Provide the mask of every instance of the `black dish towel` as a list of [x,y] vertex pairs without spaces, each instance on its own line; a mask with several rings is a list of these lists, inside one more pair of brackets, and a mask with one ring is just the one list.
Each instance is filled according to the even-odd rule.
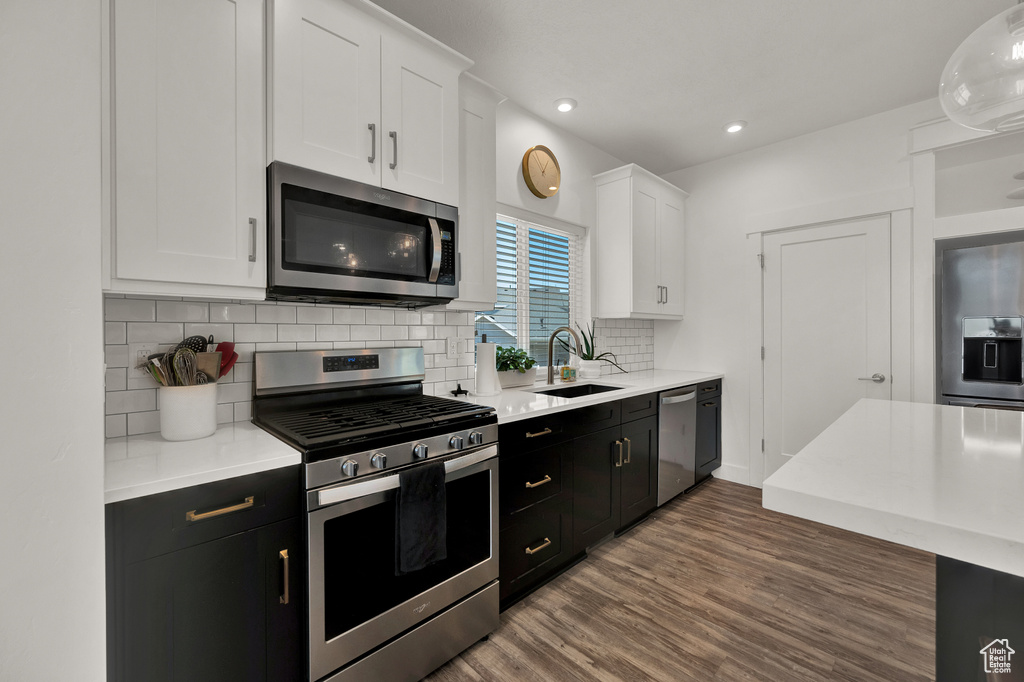
[[443,461],[414,467],[399,472],[399,488],[396,505],[396,576],[416,571],[446,558],[446,504],[445,467]]

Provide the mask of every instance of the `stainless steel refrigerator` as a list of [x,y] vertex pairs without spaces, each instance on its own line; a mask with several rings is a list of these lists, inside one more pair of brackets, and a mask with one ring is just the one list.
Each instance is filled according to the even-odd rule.
[[1024,358],[1022,354],[1022,328],[1024,324],[1024,230],[936,241],[937,305],[937,399],[943,404],[1024,410]]

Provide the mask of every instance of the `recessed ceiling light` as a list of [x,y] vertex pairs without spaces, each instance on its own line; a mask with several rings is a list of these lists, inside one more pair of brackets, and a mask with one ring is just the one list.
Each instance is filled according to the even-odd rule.
[[745,128],[747,124],[745,121],[735,121],[728,124],[724,127],[725,131],[731,133],[737,133]]
[[562,98],[555,101],[554,103],[558,111],[565,113],[573,110],[577,105],[577,101],[570,98]]

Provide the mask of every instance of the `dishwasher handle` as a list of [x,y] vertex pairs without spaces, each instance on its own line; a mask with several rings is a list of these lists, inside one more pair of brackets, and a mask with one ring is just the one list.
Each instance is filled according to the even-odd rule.
[[688,393],[675,396],[661,398],[661,405],[667,405],[680,403],[695,399],[696,395],[697,395],[696,390]]

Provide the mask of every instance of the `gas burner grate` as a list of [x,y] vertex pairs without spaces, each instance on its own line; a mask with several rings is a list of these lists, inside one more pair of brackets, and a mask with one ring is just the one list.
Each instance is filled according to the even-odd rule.
[[389,434],[400,430],[431,426],[455,419],[463,419],[491,413],[494,408],[432,396],[417,395],[408,397],[364,403],[348,403],[294,412],[280,413],[268,418],[268,422],[303,446]]

